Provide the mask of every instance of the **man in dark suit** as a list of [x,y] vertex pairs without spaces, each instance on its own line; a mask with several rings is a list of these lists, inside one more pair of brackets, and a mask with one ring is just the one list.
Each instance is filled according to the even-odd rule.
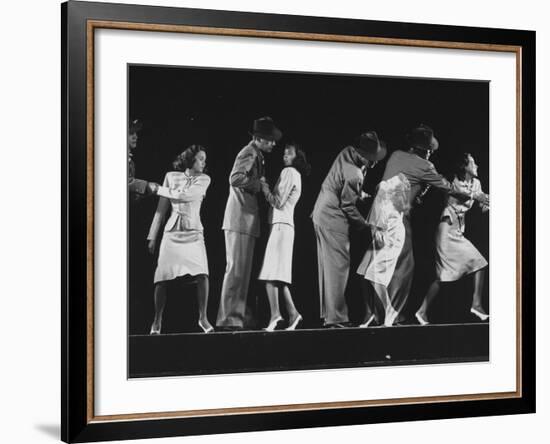
[[222,227],[224,231],[226,252],[226,269],[223,281],[221,296],[216,325],[222,329],[235,330],[243,328],[254,249],[255,243],[260,234],[259,208],[257,195],[261,190],[261,181],[265,174],[264,163],[264,153],[270,153],[278,140],[282,137],[282,133],[274,124],[270,117],[264,117],[254,121],[251,141],[238,153],[229,177],[230,189]]
[[[405,321],[402,313],[408,299],[413,278],[414,268],[414,262],[410,216],[418,197],[426,192],[429,187],[433,187],[455,196],[467,199],[473,198],[483,203],[489,204],[487,195],[470,196],[452,188],[451,184],[445,177],[438,173],[434,165],[428,160],[433,152],[439,148],[439,143],[430,127],[422,124],[411,130],[407,137],[408,147],[407,151],[399,150],[394,151],[388,159],[382,180],[386,181],[401,173],[405,176],[410,184],[409,205],[410,211],[404,214],[403,221],[405,228],[405,241],[397,261],[394,273],[387,287],[387,295],[394,311],[395,318],[391,323],[401,323]],[[366,301],[367,311],[364,319],[369,319],[374,311],[372,299],[367,297]],[[362,263],[359,268],[363,269],[368,267],[368,263]],[[378,323],[382,323],[382,319],[377,319]]]
[[138,133],[142,128],[142,123],[137,119],[131,121],[128,128],[128,188],[130,195],[130,199],[133,201],[138,201],[144,196],[156,194],[159,186],[157,183],[147,181],[135,178],[136,170],[135,163],[133,159],[133,153],[137,146],[138,137]]

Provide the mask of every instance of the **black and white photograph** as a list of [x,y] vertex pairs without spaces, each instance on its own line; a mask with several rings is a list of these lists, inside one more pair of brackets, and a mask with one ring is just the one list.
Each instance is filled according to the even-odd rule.
[[[348,10],[335,3],[287,10],[281,5],[241,7],[180,4],[120,4],[71,0],[61,6],[61,230],[61,437],[66,443],[270,431],[261,440],[309,439],[283,430],[325,428],[313,441],[378,440],[464,440],[517,434],[510,421],[530,427],[531,420],[509,416],[538,412],[536,318],[545,314],[536,308],[536,252],[535,217],[535,168],[543,169],[544,159],[536,163],[536,49],[538,37],[518,7],[507,24],[493,13],[476,15],[456,9],[444,18],[431,7],[378,5]],[[48,186],[41,182],[51,171],[39,161],[41,172],[33,182],[38,205],[49,201]],[[28,269],[37,247],[20,249],[27,281],[34,280]],[[42,112],[19,133],[22,139],[45,118]],[[505,422],[484,420],[475,426],[471,418],[506,415]],[[31,353],[33,370],[46,350]],[[359,434],[350,439],[345,426],[360,427]],[[39,159],[32,156],[20,165],[31,165]],[[32,336],[42,337],[37,323]],[[22,301],[13,291],[6,298]]]
[[489,155],[489,82],[480,80],[396,77],[138,64],[127,64],[128,197],[127,219],[128,235],[128,378],[357,367],[437,364],[489,361],[490,310],[489,201]]

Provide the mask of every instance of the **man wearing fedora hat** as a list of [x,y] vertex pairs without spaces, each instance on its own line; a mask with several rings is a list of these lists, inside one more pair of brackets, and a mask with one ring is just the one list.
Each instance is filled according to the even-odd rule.
[[255,242],[260,233],[259,209],[257,195],[261,190],[261,182],[264,176],[264,153],[270,153],[277,142],[283,136],[270,117],[263,117],[254,121],[251,141],[238,153],[229,177],[230,188],[224,216],[222,228],[225,236],[226,256],[226,266],[216,324],[223,329],[242,329],[244,325],[244,320]]
[[[387,181],[401,174],[408,180],[410,187],[407,206],[412,210],[419,196],[425,193],[426,188],[433,187],[460,198],[472,198],[488,204],[488,199],[487,195],[470,196],[458,190],[453,189],[451,184],[445,177],[438,173],[434,165],[428,160],[433,152],[439,148],[439,143],[434,135],[434,131],[428,126],[422,124],[411,130],[407,136],[408,149],[405,151],[397,150],[392,153],[387,162],[382,181]],[[391,306],[391,310],[386,309],[386,313],[392,312],[392,320],[385,319],[385,325],[404,322],[403,310],[407,302],[412,283],[414,268],[414,261],[412,239],[412,234],[409,211],[403,215],[403,223],[405,227],[405,240],[397,260],[393,274],[386,288],[388,293],[383,298],[387,297]],[[364,274],[374,256],[366,255],[358,270],[358,274]],[[374,308],[367,303],[365,320],[371,319]],[[382,323],[381,319],[376,323]]]
[[327,327],[345,327],[349,320],[347,307],[344,294],[349,274],[350,260],[350,244],[349,235],[350,225],[362,230],[367,226],[366,221],[356,206],[358,200],[361,199],[365,168],[371,168],[386,155],[386,148],[375,131],[362,133],[356,143],[343,149],[335,159],[323,183],[313,210],[312,216],[317,242],[320,303],[320,315]]
[[142,122],[136,119],[131,121],[128,127],[128,188],[132,200],[137,201],[147,195],[157,194],[156,193],[159,187],[159,184],[135,178],[136,169],[133,157],[133,153],[137,146],[138,137],[138,133],[142,128]]

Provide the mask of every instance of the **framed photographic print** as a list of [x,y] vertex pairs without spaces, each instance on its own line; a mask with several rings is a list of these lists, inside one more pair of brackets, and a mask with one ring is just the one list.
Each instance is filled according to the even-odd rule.
[[534,293],[535,33],[524,31],[68,1],[62,5],[63,262],[62,267],[62,440],[76,442],[521,413],[535,411],[535,308]]

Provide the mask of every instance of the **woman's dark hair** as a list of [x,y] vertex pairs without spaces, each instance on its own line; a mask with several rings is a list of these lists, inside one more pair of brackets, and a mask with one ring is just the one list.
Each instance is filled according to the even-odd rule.
[[459,180],[465,180],[466,170],[469,163],[469,159],[471,154],[467,152],[464,152],[459,154],[454,163],[453,168],[453,172]]
[[311,165],[307,161],[306,155],[304,151],[300,147],[297,143],[289,143],[285,145],[285,149],[293,148],[295,150],[296,156],[293,161],[292,166],[297,169],[300,174],[304,176],[308,176],[311,171]]
[[184,171],[189,168],[192,168],[193,164],[194,164],[196,155],[201,151],[204,151],[206,154],[206,149],[202,146],[197,144],[193,144],[187,148],[181,153],[177,156],[173,163],[174,170],[179,171]]

